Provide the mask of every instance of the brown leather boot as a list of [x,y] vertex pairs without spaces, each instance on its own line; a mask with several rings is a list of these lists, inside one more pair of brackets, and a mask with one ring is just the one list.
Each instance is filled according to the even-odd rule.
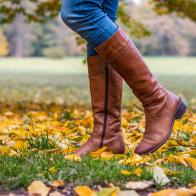
[[133,43],[123,31],[120,28],[111,38],[96,48],[96,49],[100,56],[116,70],[133,90],[133,92],[142,103],[144,107],[145,115],[146,119],[146,123],[144,136],[141,142],[134,151],[138,154],[145,154],[150,153],[155,151],[159,148],[169,139],[174,123],[175,119],[182,118],[187,108],[186,103],[174,94],[164,89],[151,73],[143,59]]
[[125,147],[120,128],[121,124],[120,116],[122,93],[122,79],[120,75],[103,61],[99,55],[95,55],[88,58],[88,67],[89,77],[91,96],[93,115],[94,121],[94,129],[92,134],[89,140],[75,152],[78,156],[85,155],[93,151],[95,151],[104,146],[108,147],[108,150],[114,153],[124,153]]

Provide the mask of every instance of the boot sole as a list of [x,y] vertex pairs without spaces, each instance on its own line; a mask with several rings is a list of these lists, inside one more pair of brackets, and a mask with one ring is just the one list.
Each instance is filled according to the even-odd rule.
[[159,149],[161,146],[165,144],[170,137],[172,132],[175,120],[180,119],[183,117],[186,112],[188,107],[187,103],[180,98],[180,102],[177,108],[175,113],[171,124],[170,129],[167,136],[159,145],[155,147],[151,150],[147,152],[143,153],[141,153],[141,155],[152,153]]

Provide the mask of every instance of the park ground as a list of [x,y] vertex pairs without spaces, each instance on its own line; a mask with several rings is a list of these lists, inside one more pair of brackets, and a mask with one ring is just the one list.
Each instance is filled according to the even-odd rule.
[[195,148],[196,142],[196,57],[149,57],[145,58],[151,69],[164,86],[175,92],[186,100],[189,105],[189,110],[183,119],[175,123],[174,130],[171,138],[160,150],[153,154],[141,157],[132,153],[134,148],[142,136],[145,121],[141,106],[125,84],[123,93],[122,116],[122,130],[126,145],[126,155],[114,155],[102,149],[83,158],[70,155],[64,157],[64,154],[70,153],[89,138],[93,126],[92,119],[87,72],[87,67],[83,63],[84,57],[70,58],[57,60],[38,58],[28,58],[18,59],[10,58],[0,59],[0,169],[0,193],[5,194],[11,192],[18,194],[34,193],[41,190],[43,196],[48,194],[81,195],[93,195],[95,190],[97,195],[107,196],[114,194],[120,190],[122,194],[142,195],[163,190],[168,191],[161,194],[166,196],[170,192],[180,193],[185,192],[190,195],[195,191],[196,175],[196,152]]

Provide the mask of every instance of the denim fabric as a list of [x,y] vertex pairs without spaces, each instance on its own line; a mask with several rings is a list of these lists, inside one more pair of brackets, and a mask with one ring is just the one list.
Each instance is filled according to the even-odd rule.
[[117,30],[118,27],[115,23],[117,12],[118,4],[118,0],[62,0],[61,16],[63,20],[71,29],[79,34],[83,38],[88,42],[87,47],[87,51],[89,57],[96,54],[94,48],[101,44],[111,37]]

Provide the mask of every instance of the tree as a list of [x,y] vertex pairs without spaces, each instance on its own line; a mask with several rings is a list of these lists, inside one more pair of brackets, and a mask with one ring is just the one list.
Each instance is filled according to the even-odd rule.
[[[45,21],[49,18],[51,18],[56,17],[59,13],[61,5],[61,1],[59,0],[0,0],[0,23],[4,23],[11,22],[14,20],[18,13],[19,13],[25,16],[26,20],[31,21],[41,22]],[[149,2],[153,4],[155,11],[160,14],[167,14],[173,12],[177,13],[178,15],[187,17],[195,21],[196,19],[196,1],[194,0],[148,0]],[[122,11],[120,16],[124,17],[124,13]],[[127,1],[120,1],[125,3]]]
[[196,32],[196,24],[192,21],[186,18],[181,18],[173,14],[169,15],[158,16],[152,9],[152,5],[148,3],[143,3],[134,7],[130,7],[128,11],[130,12],[148,28],[151,33],[149,37],[134,40],[138,48],[143,55],[181,55],[179,56],[193,55],[194,51],[191,47],[195,45],[195,41],[196,35],[192,32]]
[[[68,31],[64,29],[64,24],[61,22],[57,22],[60,11],[61,1],[59,0],[0,0],[0,24],[12,23],[9,28],[7,24],[5,34],[10,42],[10,54],[15,56],[44,55],[49,55],[55,50],[56,53],[59,49],[68,55],[78,55],[82,53],[77,46],[73,44],[73,39],[76,38],[78,45],[84,44],[86,42]],[[137,40],[135,41],[140,50],[146,55],[158,55],[162,54],[173,55],[181,54],[184,55],[189,54],[190,56],[190,51],[194,51],[191,54],[195,54],[194,46],[195,40],[195,36],[191,36],[186,32],[182,32],[183,29],[189,29],[182,26],[178,30],[179,22],[174,15],[175,12],[178,16],[190,18],[185,21],[195,21],[196,5],[196,0],[143,0],[141,5],[147,13],[147,17],[140,17],[141,12],[139,11],[134,12],[135,7],[133,2],[125,0],[120,0],[118,18],[121,25],[132,37],[138,38],[147,37],[147,39]],[[157,13],[161,15],[165,15],[163,19],[163,29],[160,29],[161,21],[161,17],[157,17]],[[194,32],[195,27],[192,28],[190,31]],[[169,20],[167,24],[164,23],[165,20]],[[65,37],[69,37],[70,38],[65,40]],[[168,16],[171,12],[172,16]],[[144,20],[148,17],[148,21]],[[53,20],[50,18],[56,18]],[[175,25],[177,21],[178,25]]]
[[7,40],[2,31],[0,29],[0,56],[7,56],[9,52],[9,49]]
[[[26,21],[43,22],[55,17],[59,15],[61,4],[61,0],[0,0],[0,24],[8,23],[14,21],[18,14],[23,15]],[[155,11],[160,14],[166,14],[174,12],[181,16],[189,18],[194,21],[196,20],[196,0],[148,0],[153,6]],[[120,2],[119,15],[119,19],[124,25],[130,29],[130,33],[136,37],[147,36],[149,35],[149,32],[142,23],[130,16],[130,14],[125,11],[126,5],[126,0],[121,0]]]
[[0,0],[0,22],[1,24],[6,23],[13,22],[17,15],[20,14],[24,16],[27,22],[28,21],[43,22],[50,18],[52,18],[56,17],[59,13],[61,2],[60,0]]
[[[14,21],[18,14],[23,15],[26,21],[29,22],[33,21],[34,22],[43,22],[47,21],[47,20],[55,17],[59,15],[61,5],[61,1],[59,0],[0,0],[0,24],[10,23]],[[145,27],[138,21],[125,12],[124,9],[126,5],[124,2],[120,2],[119,17],[122,23],[129,28],[131,33],[137,37],[139,37],[149,35],[149,33]]]
[[196,0],[151,0],[151,3],[154,4],[154,8],[157,13],[162,14],[166,14],[175,12],[176,13],[180,16],[183,17],[187,17],[194,21],[196,21]]

